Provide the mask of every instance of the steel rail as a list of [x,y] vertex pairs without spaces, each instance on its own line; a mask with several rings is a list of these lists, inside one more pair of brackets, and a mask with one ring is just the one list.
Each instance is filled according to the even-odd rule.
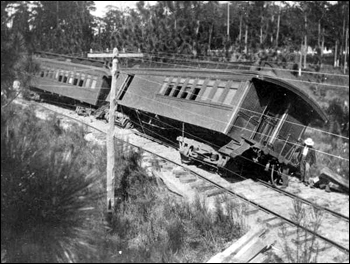
[[284,190],[274,187],[263,181],[259,179],[256,180],[267,187],[283,194],[290,197],[300,201],[313,207],[317,208],[317,209],[326,211],[331,214],[348,222],[349,222],[349,217],[337,212],[331,210],[327,208],[321,206],[315,203],[303,198],[299,196],[297,196]]
[[[231,195],[235,196],[244,201],[265,212],[273,215],[291,224],[308,232],[326,242],[340,249],[345,252],[349,253],[349,249],[311,230],[279,214],[274,212],[267,208],[258,204],[255,202],[250,200],[239,194],[235,193],[235,192],[224,187],[210,180],[196,172],[188,168],[182,165],[184,164],[178,163],[151,151],[143,148],[127,141],[117,137],[114,137],[118,140],[142,150],[152,154],[158,157],[176,165],[185,168],[185,170],[193,174],[223,190]],[[108,133],[104,131],[75,118],[59,112],[55,111],[36,102],[34,103],[48,110],[76,121],[103,133],[106,134]]]

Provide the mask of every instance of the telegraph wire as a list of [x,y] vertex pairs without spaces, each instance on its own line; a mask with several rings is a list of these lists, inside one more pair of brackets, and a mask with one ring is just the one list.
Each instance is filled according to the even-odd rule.
[[[331,134],[331,135],[346,139],[347,140],[349,140],[349,138],[329,132],[324,130],[313,128],[309,128],[316,131],[320,131],[327,134]],[[262,113],[261,113],[248,109],[242,108],[241,106],[241,109],[254,113],[265,116],[267,116]],[[285,122],[300,126],[304,126],[302,125],[291,121],[287,121],[287,119]],[[146,80],[149,82],[151,82],[162,85],[163,83],[152,81],[145,79]],[[81,97],[77,97],[77,100],[81,99],[82,100],[88,99],[90,98]],[[83,88],[75,87],[74,86],[68,89],[74,88],[77,89],[83,89],[86,87],[79,86]],[[48,87],[57,87],[57,85],[45,85]],[[110,90],[110,88],[100,88],[100,90]],[[97,99],[97,101],[101,101],[103,102],[105,100]],[[122,70],[119,72],[124,73],[128,74]],[[201,97],[205,99],[210,99],[209,97],[205,98],[206,97]],[[276,117],[275,119],[277,120],[281,119]],[[229,105],[232,106],[237,106],[235,105]],[[143,78],[141,77],[136,77],[139,78]],[[60,81],[59,83],[61,83]]]
[[[320,129],[309,127],[309,129],[317,131],[334,136],[345,139],[345,140],[349,140],[349,138],[341,135],[336,134]],[[259,112],[244,108],[240,107],[241,109],[254,113],[258,114],[260,116],[266,116],[268,115]],[[157,84],[162,85],[163,83],[158,82],[149,80],[138,76],[135,77],[141,79]],[[285,122],[295,125],[306,127],[304,125],[289,121],[286,120]],[[77,97],[74,99],[78,100],[82,100],[87,101],[84,99],[89,99],[91,98],[81,97]],[[74,89],[84,89],[85,87],[80,88],[78,87],[73,87],[75,86],[69,88],[69,89],[73,88]],[[100,90],[106,89],[104,90],[110,90],[110,88],[100,88]],[[46,85],[49,87],[56,87],[56,85]],[[100,101],[105,102],[105,100],[97,99],[97,101]],[[206,97],[201,97],[204,99],[210,99],[209,97],[205,98]],[[277,117],[274,119],[278,120],[282,119]],[[231,105],[229,106],[236,107],[237,107],[237,105]],[[119,71],[122,73],[126,73],[127,75],[127,72]],[[217,121],[223,123],[225,123],[221,121]]]
[[[214,121],[219,122],[226,124],[226,122],[225,122],[208,117],[191,111],[177,107],[173,106],[170,107],[175,108],[176,108],[180,110],[185,111],[192,114],[197,115],[201,117],[205,117],[206,118]],[[345,158],[338,156],[325,152],[315,149],[315,151],[320,153],[326,155],[343,160],[348,161],[350,160]],[[271,136],[267,134],[261,133],[242,127],[234,125],[232,125],[232,126],[251,132],[259,134],[263,136],[267,136],[269,139]],[[127,91],[127,93],[132,94],[147,100],[157,102],[161,104],[163,104],[169,107],[169,105],[140,95]],[[285,142],[291,143],[292,145],[299,146],[299,147],[302,146],[301,144],[288,142],[287,140],[279,139],[280,141]],[[134,78],[138,78],[148,81],[150,80],[139,77],[136,77]],[[64,104],[67,105],[69,104]],[[216,146],[219,147],[221,146]]]
[[[195,63],[214,63],[232,66],[237,65],[239,65],[243,67],[249,67],[256,62],[257,61],[245,61],[247,62],[241,61],[233,62],[225,61],[227,62],[217,61],[213,61],[199,60],[195,58],[184,59],[180,58],[181,59],[176,59],[172,57],[164,57],[162,58],[166,58],[170,60],[181,60],[192,61]],[[344,74],[337,74],[318,72],[306,71],[302,70],[301,72],[303,73],[307,73],[319,75],[325,75],[336,76],[340,77],[349,78],[349,76]],[[160,52],[161,53],[168,54],[172,56],[186,56],[193,57],[193,55],[172,53]],[[154,57],[161,57],[162,56],[158,56],[159,53],[155,53],[149,52],[150,53],[145,53],[143,54],[148,54]],[[262,60],[262,61],[275,64],[281,61],[266,60]],[[283,64],[287,64],[292,65],[297,64],[299,63],[293,62],[282,62]],[[295,70],[292,70],[276,68],[272,68],[275,69],[286,71],[290,71],[291,72]],[[244,64],[246,63],[250,63],[251,65],[246,65]],[[207,56],[198,56],[201,57],[209,57]],[[221,56],[218,57],[222,58]]]

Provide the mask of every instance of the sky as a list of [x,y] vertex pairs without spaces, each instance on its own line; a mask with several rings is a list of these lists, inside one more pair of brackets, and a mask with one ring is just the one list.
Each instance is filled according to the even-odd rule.
[[[114,6],[120,9],[124,9],[128,7],[131,8],[135,8],[138,1],[95,1],[96,11],[91,13],[96,16],[101,17],[105,14],[107,10],[106,7],[109,5]],[[145,2],[150,4],[151,5],[154,3],[156,3],[156,1],[145,1]]]

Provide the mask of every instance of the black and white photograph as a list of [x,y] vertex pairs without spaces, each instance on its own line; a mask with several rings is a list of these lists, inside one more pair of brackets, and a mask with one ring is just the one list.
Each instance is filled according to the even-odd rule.
[[349,1],[1,1],[1,263],[349,263]]

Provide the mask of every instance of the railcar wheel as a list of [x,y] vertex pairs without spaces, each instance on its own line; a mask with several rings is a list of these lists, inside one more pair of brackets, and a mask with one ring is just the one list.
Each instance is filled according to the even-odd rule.
[[193,163],[193,158],[192,160],[191,156],[193,149],[193,147],[191,146],[186,153],[187,154],[180,153],[181,161],[182,163],[186,164],[190,165],[189,164]]

